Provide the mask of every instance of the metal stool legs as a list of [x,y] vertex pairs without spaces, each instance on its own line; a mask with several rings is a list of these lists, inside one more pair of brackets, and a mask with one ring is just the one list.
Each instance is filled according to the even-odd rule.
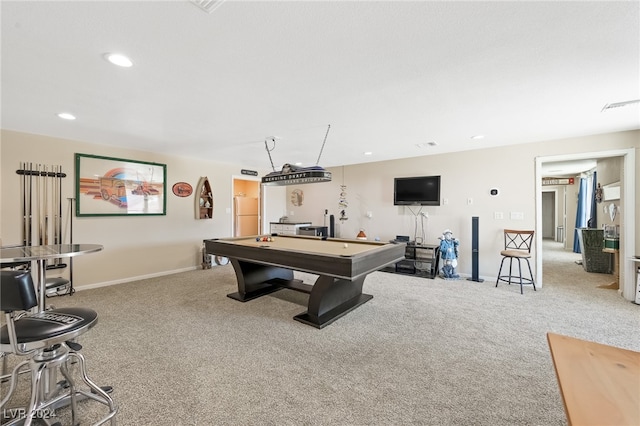
[[523,285],[532,285],[534,290],[537,291],[530,264],[528,258],[522,258],[526,261],[530,275],[530,278],[523,277],[522,270],[521,261],[522,259],[518,257],[515,257],[518,263],[519,274],[516,276],[513,275],[512,270],[512,266],[514,257],[509,257],[509,275],[500,275],[502,271],[503,264],[507,257],[503,257],[496,282],[496,288],[500,281],[506,282],[510,285],[512,282],[519,283],[520,287],[521,294],[523,294]]
[[[84,399],[88,398],[107,406],[108,411],[94,426],[102,425],[110,421],[112,426],[116,424],[115,416],[117,409],[111,397],[88,377],[84,356],[65,347],[65,344],[51,349],[39,352],[30,359],[21,362],[13,370],[11,374],[11,384],[8,393],[0,403],[1,408],[8,402],[15,390],[19,372],[26,366],[30,367],[31,377],[31,392],[29,404],[26,408],[14,410],[18,416],[2,426],[24,425],[29,426],[37,419],[46,421],[55,419],[55,410],[61,407],[70,405],[71,411],[72,425],[78,425],[77,408],[77,403],[80,398]],[[72,358],[76,361],[82,381],[91,390],[87,391],[76,387],[75,381],[70,373],[68,366]],[[50,385],[49,381],[51,373],[59,370],[64,378],[63,385],[55,384],[55,389],[49,389]]]

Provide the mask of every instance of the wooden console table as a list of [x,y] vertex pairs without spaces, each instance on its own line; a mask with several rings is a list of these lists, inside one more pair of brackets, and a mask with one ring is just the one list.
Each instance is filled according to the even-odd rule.
[[592,426],[640,425],[640,352],[633,351],[552,333],[548,333],[547,337],[569,425]]

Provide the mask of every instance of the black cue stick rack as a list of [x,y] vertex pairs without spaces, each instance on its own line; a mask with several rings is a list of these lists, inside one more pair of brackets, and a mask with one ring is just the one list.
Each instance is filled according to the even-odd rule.
[[[62,188],[63,180],[68,176],[63,171],[61,165],[47,165],[30,162],[22,162],[16,172],[19,176],[20,191],[21,237],[22,246],[45,245],[56,245],[64,243],[62,197]],[[70,294],[74,291],[71,281],[61,277],[47,278],[47,296]],[[68,267],[60,258],[46,264],[46,270],[59,270]]]

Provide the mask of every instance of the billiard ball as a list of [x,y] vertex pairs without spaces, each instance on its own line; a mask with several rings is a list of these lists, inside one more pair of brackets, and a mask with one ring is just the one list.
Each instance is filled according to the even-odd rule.
[[256,237],[256,241],[259,242],[260,242],[260,237]]
[[348,244],[346,243],[344,243],[344,248],[348,248]]

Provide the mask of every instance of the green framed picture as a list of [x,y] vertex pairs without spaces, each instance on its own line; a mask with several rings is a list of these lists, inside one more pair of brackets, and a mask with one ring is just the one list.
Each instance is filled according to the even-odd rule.
[[143,215],[166,215],[166,165],[157,163],[83,154],[75,153],[76,199],[76,216],[120,216]]

